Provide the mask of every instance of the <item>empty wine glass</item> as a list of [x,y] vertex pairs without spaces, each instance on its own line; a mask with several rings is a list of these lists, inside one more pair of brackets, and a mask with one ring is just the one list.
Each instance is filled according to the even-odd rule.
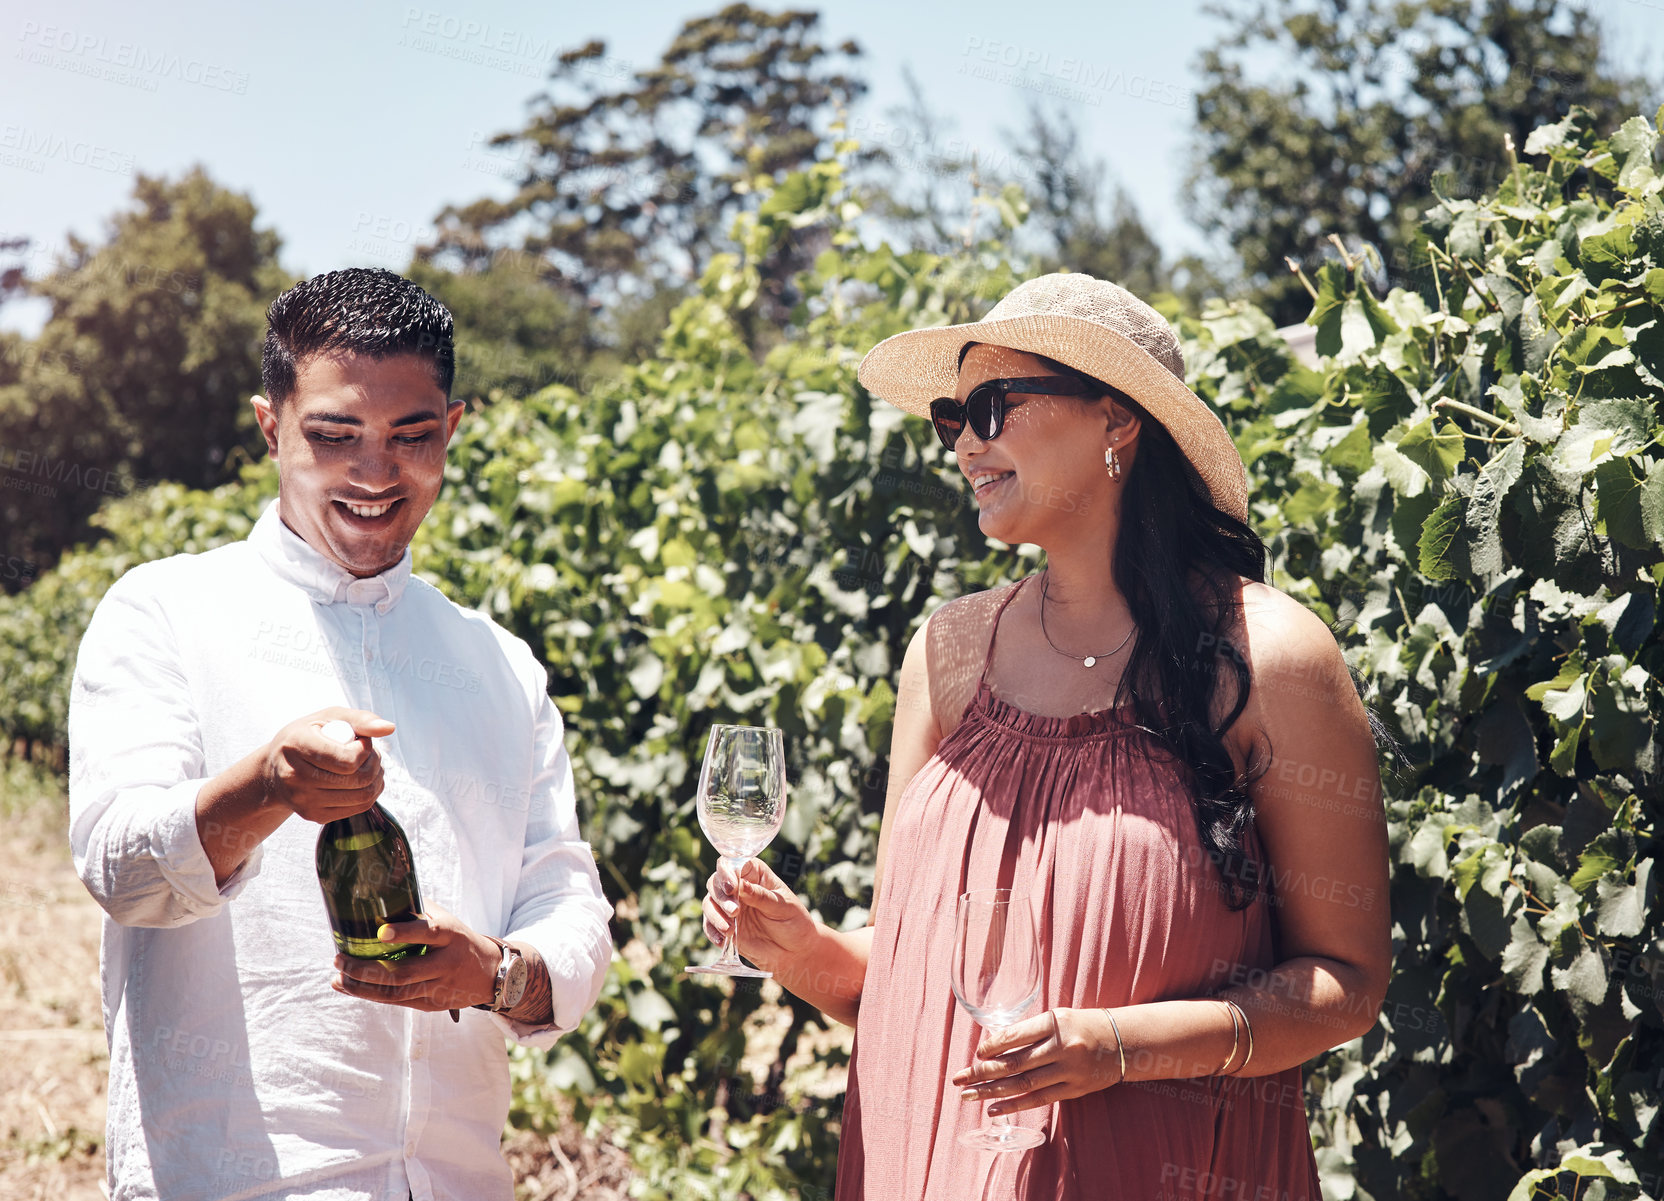
[[[711,729],[697,792],[699,822],[707,838],[737,877],[744,861],[765,849],[776,835],[783,821],[786,788],[782,730],[770,727],[715,725]],[[688,972],[768,979],[773,974],[742,963],[737,952],[738,920],[731,927],[720,957],[710,964],[688,967]]]
[[[1025,897],[1006,888],[972,890],[958,897],[956,937],[952,969],[952,986],[959,1004],[984,1028],[994,1032],[1018,1021],[1038,998],[1040,987],[1038,951],[1030,907]],[[1003,1116],[977,1129],[963,1132],[957,1140],[963,1145],[994,1151],[1022,1150],[1045,1142],[1042,1130],[1011,1125]]]

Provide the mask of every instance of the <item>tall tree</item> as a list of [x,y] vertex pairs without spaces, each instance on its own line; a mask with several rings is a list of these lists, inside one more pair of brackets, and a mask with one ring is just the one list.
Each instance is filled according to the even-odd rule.
[[228,457],[239,444],[252,453],[259,445],[247,400],[258,389],[265,306],[289,280],[276,261],[280,238],[272,231],[255,229],[256,209],[249,197],[221,188],[199,166],[175,181],[139,174],[131,207],[112,218],[103,244],[88,243],[71,234],[52,271],[42,279],[22,281],[22,292],[46,300],[50,313],[37,339],[7,338],[0,392],[0,555],[20,557],[45,569],[65,547],[88,534],[86,519],[105,498],[162,478],[206,488],[231,475]]
[[905,64],[902,69],[905,102],[890,106],[880,118],[860,114],[851,119],[851,136],[860,144],[861,168],[856,177],[863,208],[883,226],[895,245],[944,255],[965,244],[975,186],[973,176],[981,176],[989,165],[976,162],[974,152],[950,135],[955,123],[953,118],[932,108],[913,70]]
[[527,270],[516,260],[506,255],[484,270],[451,272],[417,258],[403,273],[444,303],[454,316],[456,331],[456,376],[453,394],[462,399],[486,399],[496,389],[521,397],[551,383],[579,384],[596,366],[597,351],[589,309],[572,297],[543,283],[535,269]]
[[[1505,137],[1520,151],[1533,127],[1561,119],[1573,104],[1586,105],[1614,126],[1642,106],[1648,88],[1611,62],[1607,38],[1597,18],[1572,0],[1264,0],[1252,8],[1214,3],[1206,11],[1226,24],[1221,37],[1201,55],[1190,213],[1204,229],[1222,237],[1240,257],[1243,280],[1282,325],[1304,319],[1310,300],[1285,266],[1285,256],[1309,263],[1322,255],[1326,235],[1373,243],[1391,267],[1407,265],[1420,212],[1434,202],[1434,177],[1444,174],[1445,195],[1476,196],[1491,187],[1510,166]],[[1282,68],[1272,79],[1251,78],[1250,65]]]
[[1026,186],[1032,204],[1028,224],[1041,241],[1040,254],[1042,268],[1077,271],[1113,281],[1142,297],[1169,290],[1172,280],[1161,249],[1144,224],[1133,200],[1118,180],[1111,185],[1107,161],[1086,153],[1077,123],[1063,111],[1048,112],[1037,102],[1030,102],[1022,130],[1004,135],[1020,161],[1032,165],[1032,178]]
[[[526,126],[490,140],[521,155],[525,166],[515,194],[507,200],[484,199],[442,210],[435,243],[421,249],[419,257],[459,271],[484,271],[508,252],[582,303],[601,303],[687,285],[725,241],[730,219],[748,200],[753,179],[806,167],[825,146],[834,116],[864,93],[866,85],[847,70],[861,50],[852,40],[831,48],[818,40],[818,13],[793,10],[771,13],[742,3],[687,21],[657,64],[620,74],[599,39],[560,55]],[[764,275],[778,292],[805,263],[810,243],[790,242]]]
[[856,117],[852,133],[872,143],[862,171],[863,202],[899,245],[945,254],[962,249],[977,219],[976,200],[999,196],[1009,184],[1019,185],[1028,201],[1028,212],[1016,239],[1032,273],[1066,269],[1116,281],[1142,297],[1171,292],[1194,308],[1219,288],[1214,270],[1196,255],[1169,260],[1146,226],[1130,194],[1112,175],[1107,161],[1091,153],[1070,113],[1030,102],[1021,128],[1002,131],[1001,144],[981,155],[952,134],[954,119],[932,108],[912,72],[903,69],[906,101],[889,109],[882,120]]

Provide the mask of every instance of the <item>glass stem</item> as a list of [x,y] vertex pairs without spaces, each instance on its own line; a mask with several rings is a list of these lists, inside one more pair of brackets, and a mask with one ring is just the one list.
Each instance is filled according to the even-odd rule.
[[[730,929],[723,941],[721,953],[716,961],[717,965],[729,967],[744,967],[737,951],[737,933],[740,915],[744,910],[737,910],[730,918]],[[737,879],[744,861],[724,858],[723,862],[728,865]]]
[[[989,1133],[1002,1138],[1008,1136],[1012,1129],[1011,1124],[1005,1114],[995,1115],[987,1113],[987,1106],[991,1106],[996,1101],[990,1100],[985,1107],[985,1114],[989,1123],[987,1128]],[[992,1035],[1005,1027],[985,1027]]]

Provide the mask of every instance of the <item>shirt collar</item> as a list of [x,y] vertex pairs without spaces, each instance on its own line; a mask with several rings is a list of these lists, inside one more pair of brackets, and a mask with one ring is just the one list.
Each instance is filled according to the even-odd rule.
[[385,614],[398,602],[408,581],[412,567],[412,553],[408,545],[396,564],[371,577],[356,577],[316,549],[281,520],[279,509],[280,498],[275,498],[263,509],[248,538],[274,573],[305,591],[314,601],[325,604],[374,605],[378,614]]

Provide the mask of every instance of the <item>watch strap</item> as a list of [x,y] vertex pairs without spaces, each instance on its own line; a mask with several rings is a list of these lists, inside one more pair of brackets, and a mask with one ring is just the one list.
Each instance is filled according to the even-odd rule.
[[493,993],[490,1001],[472,1006],[490,1012],[503,1012],[499,1008],[511,963],[511,956],[519,954],[504,941],[489,935],[485,935],[499,948],[499,960],[493,980]]

